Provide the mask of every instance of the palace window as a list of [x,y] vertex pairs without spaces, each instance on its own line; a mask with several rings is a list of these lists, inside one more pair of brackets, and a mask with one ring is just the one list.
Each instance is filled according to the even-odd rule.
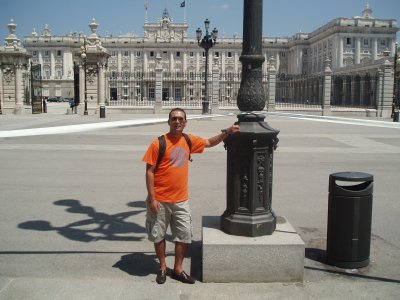
[[57,50],[57,57],[61,57],[62,55],[62,51],[61,50]]
[[229,57],[227,58],[231,58],[232,56],[232,52],[228,52],[227,56]]
[[153,87],[149,87],[149,100],[154,101],[155,97],[155,88]]
[[189,57],[192,58],[194,57],[194,52],[192,51],[190,52],[189,53]]
[[61,69],[57,69],[56,72],[57,79],[61,79],[62,77],[62,70]]
[[351,45],[352,43],[351,42],[351,38],[346,38],[346,45]]
[[124,51],[124,55],[122,56],[127,57],[129,56],[129,51]]
[[149,57],[154,57],[154,51],[150,51],[149,55],[151,56]]
[[176,52],[176,57],[179,57],[177,58],[181,57],[181,52],[179,51]]

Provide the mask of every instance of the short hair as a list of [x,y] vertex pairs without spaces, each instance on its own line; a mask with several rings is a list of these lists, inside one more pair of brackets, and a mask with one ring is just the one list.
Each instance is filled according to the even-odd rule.
[[170,111],[168,120],[172,119],[171,118],[172,112],[177,111],[183,112],[184,113],[184,117],[186,121],[186,113],[184,109],[177,107],[178,108],[174,108]]

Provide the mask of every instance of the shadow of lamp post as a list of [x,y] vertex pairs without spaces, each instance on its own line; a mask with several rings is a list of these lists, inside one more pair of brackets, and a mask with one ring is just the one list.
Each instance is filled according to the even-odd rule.
[[229,136],[224,142],[227,150],[227,207],[221,218],[221,230],[228,234],[253,237],[257,236],[270,235],[276,230],[276,217],[272,210],[272,185],[273,153],[277,146],[278,140],[277,136],[279,131],[272,128],[264,121],[265,116],[260,113],[265,107],[265,94],[262,82],[262,65],[265,59],[262,53],[262,0],[244,0],[243,33],[243,46],[240,58],[242,65],[242,77],[237,102],[239,108],[241,112],[238,116],[238,123],[240,127],[240,132]]
[[202,39],[202,32],[200,28],[199,27],[196,31],[196,36],[198,43],[198,45],[204,49],[205,51],[206,62],[205,63],[205,90],[204,99],[202,102],[202,114],[209,114],[209,109],[208,86],[208,54],[210,47],[211,49],[216,42],[218,31],[215,27],[212,31],[210,35],[209,32],[209,26],[210,22],[207,18],[204,22],[206,32]]

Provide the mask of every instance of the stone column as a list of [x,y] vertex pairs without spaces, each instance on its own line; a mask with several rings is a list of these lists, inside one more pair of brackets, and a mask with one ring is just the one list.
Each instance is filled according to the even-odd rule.
[[3,100],[4,98],[3,79],[3,71],[1,65],[0,66],[0,114],[3,114],[3,110],[4,104]]
[[23,114],[24,112],[22,94],[22,85],[21,87],[22,81],[22,69],[21,71],[22,66],[18,64],[16,64],[15,67],[15,104],[14,113],[17,114]]
[[119,73],[122,72],[122,56],[121,51],[118,51],[117,54],[117,70]]
[[343,37],[339,36],[339,40],[338,57],[338,66],[337,64],[338,68],[344,67],[343,66],[343,51],[344,53],[343,44]]
[[78,106],[77,109],[79,114],[83,114],[84,110],[84,108],[85,102],[84,104],[85,98],[85,71],[82,63],[80,63],[79,66],[79,97],[80,101]]
[[182,71],[183,73],[187,72],[187,53],[185,50],[183,53],[183,58],[182,65],[183,69]]
[[375,37],[373,38],[372,39],[372,60],[377,60],[377,49],[378,45],[377,38]]
[[134,51],[131,51],[130,56],[130,72],[133,74],[135,71],[135,55]]
[[234,71],[235,73],[239,73],[239,68],[238,59],[239,61],[238,57],[238,54],[235,50],[234,55]]
[[163,70],[162,66],[161,61],[162,58],[160,56],[156,58],[157,62],[155,73],[156,80],[155,85],[155,100],[154,113],[157,114],[161,114],[162,112],[162,92],[163,84],[162,86],[163,80]]
[[355,60],[354,64],[360,64],[360,60],[361,44],[360,37],[356,37],[355,40]]
[[212,71],[212,88],[211,109],[211,114],[218,114],[220,113],[219,108],[220,86],[220,74],[218,64],[218,58],[215,57],[213,66]]
[[393,76],[392,63],[387,60],[386,60],[383,67],[382,91],[382,98],[379,109],[380,115],[380,117],[386,118],[390,118],[391,116],[392,111],[393,93],[393,82],[394,84]]
[[226,70],[225,62],[226,60],[226,53],[225,51],[221,51],[221,73],[224,74],[225,74]]
[[173,73],[175,68],[174,65],[175,67],[174,60],[174,52],[172,51],[170,51],[169,71],[171,73]]
[[[21,114],[25,113],[25,109],[23,100],[24,92],[23,71],[26,71],[28,62],[30,56],[20,44],[19,40],[14,33],[17,25],[11,20],[8,27],[10,33],[4,42],[4,46],[0,48],[0,65],[2,69],[3,75],[5,81],[2,84],[2,90],[0,90],[0,97],[2,98],[2,113],[12,112],[16,114]],[[4,103],[6,107],[3,107]],[[6,91],[7,95],[4,94]]]
[[275,55],[275,68],[276,72],[279,72],[280,63],[280,59],[279,52],[276,52]]
[[55,50],[51,50],[50,53],[50,73],[51,71],[50,77],[51,79],[55,79],[56,78],[55,65],[55,56],[54,54]]
[[377,88],[375,92],[376,94],[376,99],[377,115],[380,117],[382,117],[382,112],[383,94],[383,88],[382,90],[383,82],[383,74],[384,74],[382,69],[379,69],[378,72],[377,84]]
[[196,73],[200,73],[200,60],[202,56],[201,57],[202,52],[200,51],[201,52],[196,52]]
[[105,64],[103,63],[98,63],[98,73],[99,71],[98,78],[98,105],[101,107],[105,106]]
[[322,115],[331,115],[331,108],[330,104],[331,98],[331,78],[332,74],[330,66],[330,60],[327,58],[325,61],[324,80],[323,84],[322,105]]
[[275,107],[276,87],[276,70],[274,66],[274,60],[272,59],[269,66],[268,71],[268,87],[267,106],[267,111],[269,112],[273,112],[275,111]]
[[146,51],[143,51],[143,67],[142,72],[146,71],[147,69],[148,71],[148,55]]

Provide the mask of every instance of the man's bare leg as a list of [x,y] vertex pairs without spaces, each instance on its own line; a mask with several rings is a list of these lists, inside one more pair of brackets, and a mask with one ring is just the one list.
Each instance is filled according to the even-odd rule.
[[157,257],[159,261],[160,266],[160,270],[166,271],[166,262],[165,257],[166,243],[165,239],[158,243],[154,243],[154,246]]
[[182,266],[183,260],[186,254],[188,247],[189,244],[185,243],[177,242],[175,244],[175,257],[174,272],[177,274],[181,274],[181,273],[183,270]]

